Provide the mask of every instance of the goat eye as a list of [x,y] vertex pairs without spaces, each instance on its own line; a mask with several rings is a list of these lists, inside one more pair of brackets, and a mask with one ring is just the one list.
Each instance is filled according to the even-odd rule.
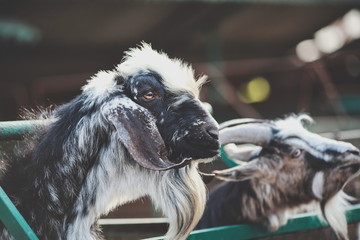
[[300,149],[296,149],[292,152],[291,156],[292,158],[296,158],[300,157],[301,153],[302,155],[302,150]]
[[142,96],[145,100],[150,100],[157,96],[157,94],[155,92],[151,91],[147,92]]

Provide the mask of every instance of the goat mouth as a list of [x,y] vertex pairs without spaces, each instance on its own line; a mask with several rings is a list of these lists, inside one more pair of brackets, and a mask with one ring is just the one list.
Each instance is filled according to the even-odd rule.
[[171,159],[176,166],[176,168],[180,168],[188,164],[193,161],[200,162],[210,162],[214,160],[216,156],[220,156],[220,149],[218,143],[214,144],[215,143],[204,143],[200,141],[187,140],[183,139],[183,141],[179,141],[176,145],[168,147],[168,159]]
[[180,162],[175,164],[170,168],[176,169],[184,167],[190,164],[190,162],[194,159],[190,158],[184,158],[180,161],[178,161]]
[[198,148],[197,149],[197,153],[195,158],[194,156],[195,161],[197,159],[199,160],[213,158],[220,155],[220,150],[217,148],[210,148],[203,147],[202,149]]
[[347,169],[351,170],[351,172],[355,174],[359,172],[360,170],[360,163],[351,163],[343,165],[338,169],[345,170],[349,170]]
[[196,141],[192,140],[188,140],[187,143],[191,148],[196,149],[200,152],[208,153],[204,155],[208,155],[210,156],[205,156],[202,158],[207,157],[212,157],[216,156],[220,154],[220,146],[218,141],[212,141],[212,142],[197,140]]

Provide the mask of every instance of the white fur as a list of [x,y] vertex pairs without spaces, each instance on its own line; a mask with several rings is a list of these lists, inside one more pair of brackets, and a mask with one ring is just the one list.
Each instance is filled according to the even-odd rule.
[[324,173],[321,171],[316,173],[313,179],[312,186],[312,190],[315,196],[320,200],[323,198],[324,180]]
[[356,151],[358,149],[356,147],[349,143],[326,138],[314,133],[310,132],[303,127],[304,117],[307,115],[302,115],[299,117],[289,117],[283,120],[279,120],[275,122],[275,125],[279,127],[280,131],[276,136],[285,139],[289,136],[298,136],[300,139],[291,139],[284,141],[290,145],[297,146],[300,148],[304,149],[316,157],[323,159],[326,161],[328,161],[332,159],[330,155],[326,155],[324,152],[327,150],[331,149],[340,153],[343,153],[348,150],[352,150]]
[[133,48],[126,52],[126,55],[121,64],[116,67],[117,71],[123,76],[131,76],[140,72],[154,71],[160,75],[164,81],[165,86],[171,91],[175,92],[180,91],[184,91],[189,93],[196,97],[199,95],[199,88],[206,80],[205,75],[196,80],[194,78],[194,71],[191,66],[183,62],[179,59],[170,59],[165,53],[156,51],[152,49],[151,45],[143,43],[137,48]]
[[[201,216],[204,209],[206,198],[206,190],[197,169],[196,165],[192,164],[184,168],[176,170],[160,171],[155,171],[144,169],[136,165],[129,165],[125,163],[126,156],[122,155],[122,148],[118,146],[114,146],[107,149],[107,152],[103,152],[101,161],[102,167],[92,169],[87,178],[86,183],[80,193],[76,205],[80,207],[85,205],[83,201],[86,201],[85,195],[94,185],[99,187],[96,190],[97,200],[94,209],[89,209],[89,214],[85,216],[79,214],[70,226],[68,230],[67,239],[75,239],[82,240],[95,239],[88,230],[89,230],[94,222],[103,214],[105,214],[115,207],[126,203],[147,195],[151,197],[158,208],[163,210],[164,214],[169,218],[170,226],[165,238],[169,240],[177,239],[178,240],[186,239],[187,236],[197,223]],[[114,153],[110,149],[119,148],[118,157],[114,158]],[[108,161],[112,159],[117,159],[117,162]],[[79,207],[78,212],[83,211]],[[111,142],[115,144],[116,140]],[[181,177],[177,176],[178,173]]]
[[[192,164],[184,168],[178,170],[178,172],[181,176],[177,182],[169,182],[169,180],[176,177],[176,170],[164,172],[167,177],[162,177],[162,181],[160,181],[156,184],[149,185],[150,191],[149,190],[150,197],[155,201],[153,201],[159,209],[163,209],[164,214],[169,217],[170,226],[164,239],[171,240],[175,239],[178,240],[184,240],[198,222],[204,210],[206,199],[206,190],[195,164]],[[154,188],[163,190],[160,193]]]
[[118,90],[119,88],[116,83],[115,78],[117,73],[114,71],[100,71],[94,75],[89,81],[88,79],[88,83],[82,87],[83,92],[89,95],[90,96],[89,100],[90,99],[97,101],[100,97],[100,101],[103,96],[106,96],[113,91]]
[[325,217],[329,224],[338,236],[342,239],[348,239],[348,234],[347,223],[346,219],[345,212],[346,207],[350,205],[348,201],[352,199],[351,197],[347,195],[342,191],[338,193],[333,197],[329,200],[327,202],[324,208],[324,213]]

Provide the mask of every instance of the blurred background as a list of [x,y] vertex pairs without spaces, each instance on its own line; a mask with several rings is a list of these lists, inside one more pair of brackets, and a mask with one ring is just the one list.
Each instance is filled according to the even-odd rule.
[[[360,130],[360,0],[291,0],[165,1],[23,1],[19,0],[9,1],[0,0],[0,121],[17,120],[22,108],[36,108],[65,103],[80,93],[80,89],[90,77],[100,70],[110,70],[121,61],[124,51],[144,41],[152,44],[153,48],[162,50],[172,57],[180,58],[192,64],[198,74],[208,74],[210,82],[202,89],[201,99],[212,104],[214,117],[220,122],[238,117],[279,118],[291,113],[307,112],[318,122],[314,127],[315,131],[352,142],[359,147]],[[108,217],[137,218],[159,215],[144,198],[134,204],[122,207]],[[145,231],[146,225],[137,220],[137,228],[123,226],[122,235],[117,233],[118,224],[113,232],[111,224],[105,226],[107,236],[116,239],[139,239],[134,234]],[[165,229],[166,224],[161,223],[150,227],[157,234]],[[212,164],[211,168],[225,167],[220,160]],[[126,230],[131,235],[125,236]]]

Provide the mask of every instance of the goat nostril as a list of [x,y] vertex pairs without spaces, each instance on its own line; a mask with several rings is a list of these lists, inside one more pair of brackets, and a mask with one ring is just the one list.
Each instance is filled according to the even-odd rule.
[[360,152],[356,150],[353,150],[348,152],[354,155],[359,156],[360,154]]
[[360,152],[357,150],[348,150],[344,153],[347,154],[351,154],[356,156],[360,156]]
[[219,139],[219,133],[218,128],[216,128],[212,126],[207,126],[206,129],[207,133],[213,138],[215,139]]

